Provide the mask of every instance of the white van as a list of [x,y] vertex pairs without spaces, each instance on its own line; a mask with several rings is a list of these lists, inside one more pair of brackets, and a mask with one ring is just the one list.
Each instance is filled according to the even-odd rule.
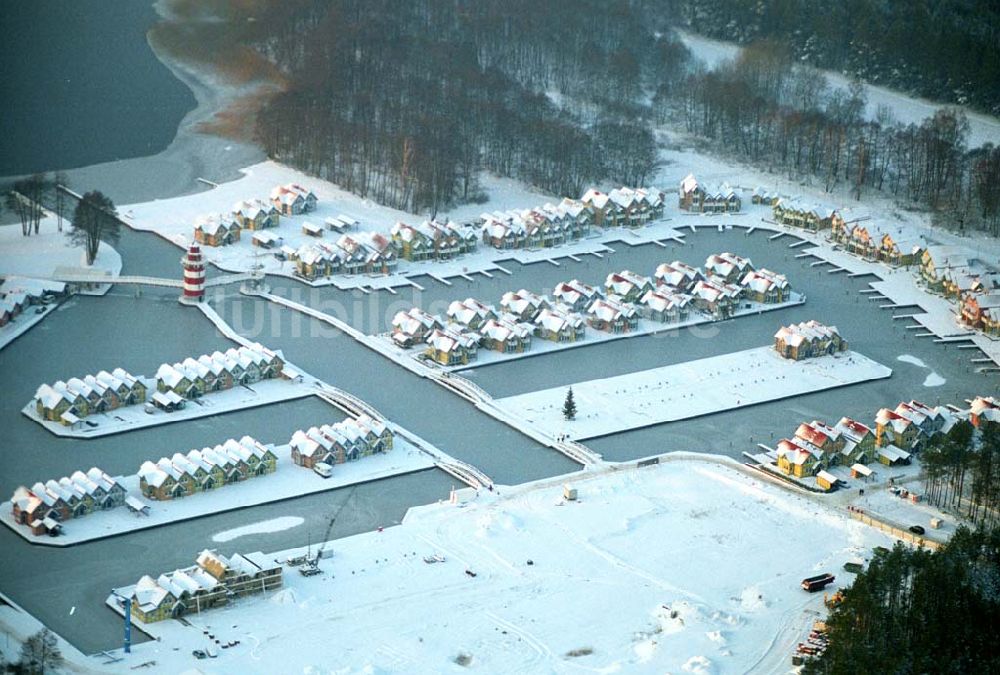
[[328,478],[332,476],[333,468],[331,465],[323,462],[317,462],[313,467],[313,471],[319,475],[324,478]]

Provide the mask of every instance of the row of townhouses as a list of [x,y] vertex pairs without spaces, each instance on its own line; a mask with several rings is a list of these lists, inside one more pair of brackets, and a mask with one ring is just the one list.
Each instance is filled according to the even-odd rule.
[[62,523],[70,519],[82,517],[93,512],[115,508],[125,503],[126,491],[123,486],[101,469],[94,467],[87,472],[77,471],[70,476],[36,483],[30,487],[20,486],[14,491],[11,501],[13,518],[16,523],[29,527],[34,535],[57,534]]
[[39,386],[34,397],[36,412],[44,420],[57,421],[66,426],[73,426],[79,423],[81,419],[91,414],[106,412],[124,406],[146,403],[147,387],[144,381],[121,368],[117,368],[110,373],[102,370],[96,374]]
[[835,326],[827,326],[814,320],[808,321],[781,327],[774,335],[774,350],[784,358],[792,360],[800,360],[839,353],[848,350],[848,342],[842,338]]
[[189,613],[196,613],[228,603],[231,599],[280,588],[283,582],[282,566],[259,552],[226,557],[213,550],[204,550],[199,554],[195,565],[159,575],[156,579],[148,575],[144,576],[132,587],[119,594],[130,599],[132,617],[144,623],[150,623],[170,618],[177,618]]
[[399,256],[405,260],[417,262],[427,260],[448,260],[476,250],[478,242],[478,235],[476,229],[469,225],[461,225],[453,221],[441,222],[431,220],[415,225],[397,222],[390,231],[390,237]]
[[263,444],[249,436],[244,436],[240,440],[230,439],[214,447],[190,451],[186,454],[176,453],[171,458],[163,457],[158,462],[147,461],[142,464],[138,472],[141,492],[147,498],[162,501],[179,498],[201,492],[213,490],[222,486],[241,482],[249,478],[273,473],[277,467],[277,457],[272,446]]
[[161,364],[155,375],[157,393],[163,395],[159,398],[154,394],[154,404],[162,407],[178,397],[182,399],[194,399],[206,394],[281,376],[284,366],[282,355],[255,342],[252,346],[243,346],[194,358],[190,357],[174,364]]
[[378,232],[361,231],[349,234],[343,234],[334,242],[318,242],[283,251],[285,257],[294,263],[296,275],[307,280],[312,280],[337,274],[390,274],[396,270],[400,254],[393,240]]
[[726,184],[718,186],[707,186],[700,183],[693,174],[689,174],[680,182],[678,194],[678,205],[681,210],[699,213],[732,213],[740,211],[742,204],[740,197],[735,189]]
[[312,469],[318,462],[333,465],[355,460],[375,454],[389,452],[393,446],[394,435],[385,423],[364,414],[355,419],[347,419],[334,424],[295,431],[289,443],[291,458],[295,464]]
[[974,257],[974,253],[965,247],[955,246],[929,246],[922,254],[920,269],[920,280],[931,291],[940,294],[958,304],[960,321],[966,326],[994,337],[1000,336],[1000,272],[985,265]]
[[849,253],[872,262],[881,262],[894,266],[908,266],[919,263],[927,246],[923,238],[910,236],[898,228],[875,226],[862,217],[858,219],[851,215],[844,216],[838,213],[832,220],[829,238],[841,245]]
[[765,269],[756,270],[750,260],[730,253],[722,253],[708,257],[705,271],[677,261],[660,265],[651,279],[628,270],[607,275],[603,288],[596,288],[576,279],[558,284],[553,291],[553,300],[525,289],[504,294],[499,309],[473,298],[451,302],[443,319],[417,308],[397,313],[392,322],[391,340],[404,349],[425,343],[425,355],[444,366],[466,364],[476,357],[478,347],[505,353],[517,353],[529,350],[533,336],[555,342],[573,342],[584,338],[587,327],[603,332],[624,333],[638,329],[640,318],[662,323],[674,323],[687,320],[693,309],[717,318],[731,316],[742,300],[766,303],[782,302],[790,298],[790,285],[784,276]]
[[548,204],[530,209],[488,212],[479,215],[483,243],[498,249],[543,248],[558,245],[587,236],[593,226],[638,228],[662,216],[664,205],[664,195],[655,189],[620,187],[606,193],[590,188],[579,200],[565,198],[558,204]]
[[817,420],[799,425],[792,437],[780,440],[776,446],[777,466],[783,473],[800,478],[815,476],[817,485],[824,490],[832,489],[838,480],[825,470],[835,466],[849,466],[855,474],[868,476],[871,471],[864,465],[876,462],[888,466],[910,463],[912,457],[934,436],[950,431],[955,424],[967,420],[977,427],[984,421],[1000,422],[1000,402],[990,397],[977,397],[966,410],[944,405],[930,406],[915,400],[900,403],[895,409],[884,408],[878,411],[872,426],[847,417],[832,426]]

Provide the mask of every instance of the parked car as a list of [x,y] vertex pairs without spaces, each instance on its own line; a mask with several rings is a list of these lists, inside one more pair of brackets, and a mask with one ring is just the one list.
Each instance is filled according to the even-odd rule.
[[333,473],[333,467],[329,464],[322,462],[317,462],[313,467],[313,471],[317,474],[324,478],[330,478]]
[[912,525],[908,528],[910,532],[916,534],[921,535],[925,534],[925,528],[919,525]]

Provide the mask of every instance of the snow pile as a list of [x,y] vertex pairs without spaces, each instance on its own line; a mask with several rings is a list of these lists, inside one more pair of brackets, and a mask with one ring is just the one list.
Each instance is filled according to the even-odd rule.
[[[933,370],[931,373],[927,375],[923,383],[924,387],[936,387],[944,384],[948,381]],[[921,368],[929,369],[925,362],[918,358],[908,354],[904,354],[897,357],[897,360],[914,365]]]
[[216,533],[212,538],[212,542],[222,543],[230,541],[240,537],[255,534],[266,534],[290,529],[301,525],[304,521],[303,517],[293,516],[285,516],[272,519]]
[[739,597],[739,605],[741,610],[747,612],[755,612],[761,610],[766,609],[767,605],[759,588],[755,586],[744,588]]
[[686,661],[682,666],[682,670],[697,675],[708,675],[713,672],[712,663],[709,659],[703,656],[693,656]]

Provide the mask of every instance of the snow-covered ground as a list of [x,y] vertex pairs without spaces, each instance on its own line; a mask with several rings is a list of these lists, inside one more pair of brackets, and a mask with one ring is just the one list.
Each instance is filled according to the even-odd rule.
[[[144,672],[175,673],[194,667],[210,673],[327,672],[335,663],[336,672],[396,673],[485,672],[722,673],[787,671],[794,645],[806,635],[813,620],[824,615],[823,594],[806,594],[798,584],[802,578],[829,570],[844,584],[852,578],[841,569],[844,562],[868,557],[873,546],[891,546],[891,539],[828,507],[747,475],[732,462],[688,457],[649,468],[595,472],[573,478],[580,500],[564,503],[560,479],[503,490],[503,496],[484,495],[460,507],[448,503],[410,509],[402,525],[333,542],[333,557],[319,563],[325,574],[307,578],[286,567],[284,588],[264,596],[247,596],[226,607],[187,617],[190,627],[169,620],[141,627],[159,639],[136,646],[124,665],[155,661]],[[224,650],[211,643],[217,659],[196,662],[190,652],[210,646],[204,630],[224,642],[240,640],[240,645]],[[427,564],[424,556],[443,555],[444,562]],[[301,551],[270,553],[279,561]],[[163,572],[151,560],[150,574]]]
[[854,351],[797,361],[782,358],[770,347],[761,347],[608,378],[571,384],[578,411],[575,421],[565,421],[562,410],[569,385],[498,399],[496,403],[516,417],[522,417],[553,433],[566,433],[573,439],[580,440],[646,426],[694,417],[891,376],[892,370]]
[[[39,416],[34,399],[22,409],[22,414],[39,424],[51,433],[62,437],[92,438],[185,420],[189,420],[291,400],[317,394],[317,390],[312,381],[299,381],[281,378],[275,378],[208,394],[196,400],[188,400],[184,408],[169,413],[149,404],[124,406],[108,412],[87,415],[75,429],[55,421],[45,420]],[[155,381],[145,378],[149,392],[155,392]],[[93,428],[87,422],[96,424]]]
[[[71,246],[67,233],[72,227],[68,221],[63,222],[63,232],[58,232],[56,216],[48,215],[40,221],[39,233],[26,237],[22,235],[20,224],[0,226],[0,275],[16,275],[29,277],[50,278],[58,267],[81,268],[87,266],[84,248]],[[107,271],[111,276],[118,276],[122,268],[122,260],[118,252],[106,242],[101,243],[92,269]]]
[[[899,122],[917,124],[947,105],[912,96],[881,86],[864,84],[867,95],[866,116],[870,119],[875,119],[881,106],[888,107]],[[678,35],[695,57],[705,63],[707,68],[714,69],[723,62],[734,59],[741,52],[741,47],[733,43],[715,40],[685,31],[678,30]],[[1000,122],[997,118],[970,110],[961,106],[946,106],[962,108],[970,123],[969,146],[974,147],[987,143],[1000,144]],[[840,73],[821,69],[831,88],[847,91],[851,80]]]
[[[433,467],[436,462],[397,434],[392,451],[336,465],[330,478],[323,478],[311,470],[293,464],[288,445],[275,446],[274,451],[278,457],[277,470],[273,473],[174,500],[161,502],[142,498],[138,474],[117,478],[129,494],[150,507],[149,516],[136,515],[124,506],[65,521],[62,535],[54,537],[32,535],[28,527],[14,523],[10,501],[0,504],[0,521],[25,539],[37,544],[55,546],[67,546],[194,518],[340,488],[346,486]],[[242,534],[229,535],[217,541],[227,541]]]
[[[153,231],[183,248],[193,240],[194,223],[199,216],[217,213],[228,215],[236,202],[249,199],[267,199],[273,187],[293,182],[311,189],[319,197],[316,211],[306,214],[280,218],[278,227],[268,230],[283,239],[283,244],[296,249],[305,244],[314,244],[319,240],[301,231],[304,222],[323,226],[326,218],[345,215],[359,221],[358,230],[378,231],[386,235],[396,222],[417,223],[427,217],[382,206],[352,194],[333,184],[272,161],[264,161],[241,170],[243,177],[195,194],[120,207],[119,212],[135,229]],[[542,250],[498,250],[481,244],[477,251],[449,261],[429,261],[417,263],[401,260],[396,273],[391,275],[335,275],[330,279],[316,280],[315,285],[334,285],[341,288],[369,287],[382,288],[410,285],[408,277],[426,274],[441,279],[483,272],[504,271],[496,261],[511,260],[528,263],[586,254],[600,254],[607,250],[606,243],[622,239],[635,244],[674,238],[678,233],[661,220],[636,233],[621,229],[604,230],[585,239]],[[487,203],[461,205],[450,212],[438,214],[439,219],[453,219],[459,222],[475,221],[482,212],[539,206],[549,202],[558,203],[559,197],[538,192],[517,181],[484,175],[484,188],[489,196]],[[294,263],[276,259],[272,252],[252,246],[252,232],[244,232],[239,242],[226,246],[203,248],[206,258],[224,270],[242,272],[259,263],[268,274],[292,276],[295,269]],[[341,235],[326,229],[322,241],[333,242]]]
[[[710,316],[693,310],[688,319],[672,323],[664,323],[646,319],[640,319],[636,330],[625,333],[610,333],[587,327],[584,338],[574,342],[556,342],[536,337],[532,339],[529,350],[518,353],[508,353],[485,349],[479,349],[475,359],[467,364],[452,366],[438,366],[446,372],[457,372],[549,353],[617,340],[648,335],[665,333],[683,328],[713,323],[717,321]],[[767,304],[748,301],[743,301],[740,308],[735,311],[732,318],[759,314],[804,304],[805,300],[803,295],[792,292],[789,300],[781,303]],[[390,350],[401,356],[410,356],[415,358],[423,354],[426,345],[419,345],[405,350],[391,341],[391,332],[375,336],[383,345],[382,350]]]

